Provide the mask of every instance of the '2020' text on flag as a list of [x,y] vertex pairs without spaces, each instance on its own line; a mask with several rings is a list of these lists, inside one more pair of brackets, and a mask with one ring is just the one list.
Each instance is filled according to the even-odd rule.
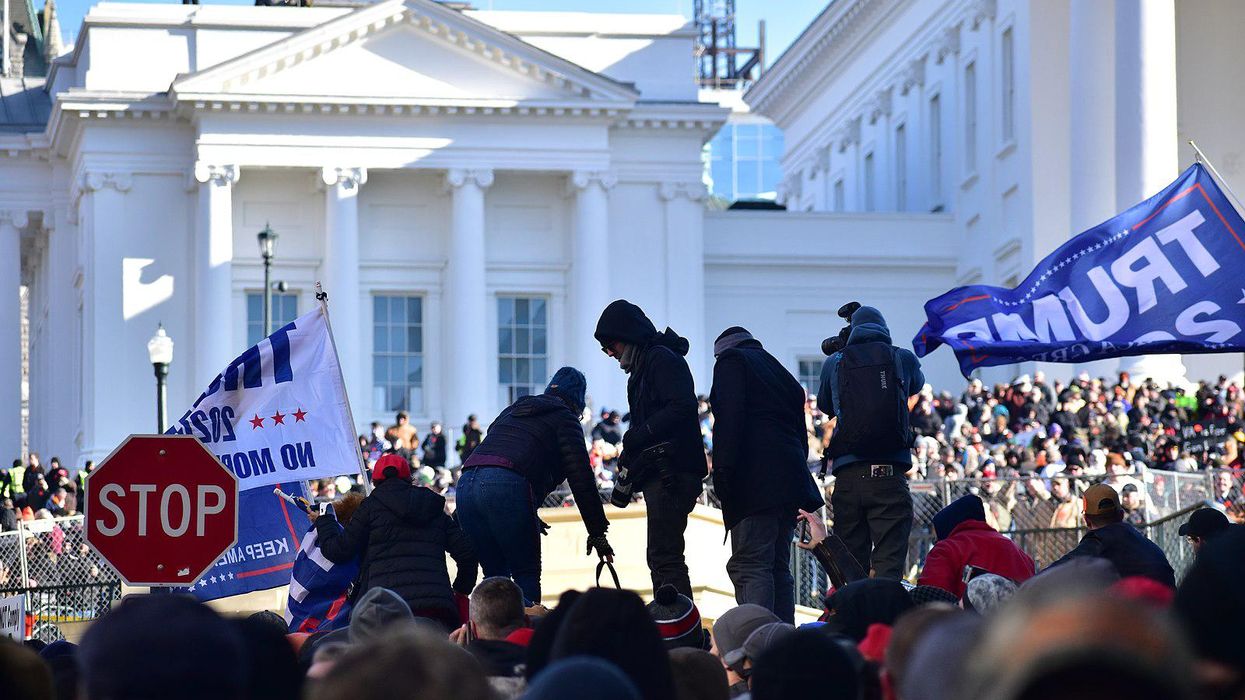
[[927,321],[912,342],[919,357],[945,344],[952,348],[966,377],[974,368],[1028,361],[1081,362],[1129,355],[1224,352],[1245,350],[1245,276],[1245,223],[1200,163],[1193,166],[1160,193],[1068,241],[1043,260],[1016,289],[978,285],[957,288],[925,303]]
[[324,306],[320,305],[269,335],[232,361],[167,432],[197,436],[238,478],[240,491],[296,480],[316,479],[358,472],[360,458],[347,403],[347,397]]

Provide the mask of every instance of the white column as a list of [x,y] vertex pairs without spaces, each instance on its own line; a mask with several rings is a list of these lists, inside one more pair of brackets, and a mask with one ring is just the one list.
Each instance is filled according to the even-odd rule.
[[[1116,163],[1115,159],[1116,115],[1114,98],[1115,82],[1115,23],[1114,0],[1093,0],[1071,3],[1069,48],[1072,70],[1070,74],[1070,140],[1071,152],[1069,180],[1071,237],[1116,215]],[[1092,377],[1113,376],[1119,367],[1119,358],[1075,364],[1073,372],[1087,371]]]
[[[1169,184],[1179,173],[1177,130],[1175,18],[1174,0],[1116,0],[1115,17],[1116,151],[1116,208],[1122,211],[1153,195]],[[1129,372],[1136,383],[1150,376],[1162,384],[1168,382],[1184,384],[1186,371],[1179,355],[1151,355],[1121,359],[1121,369]]]
[[571,350],[569,362],[586,375],[588,394],[596,411],[620,395],[614,391],[614,382],[618,372],[616,364],[603,354],[593,334],[601,311],[612,301],[610,280],[608,191],[617,181],[611,173],[591,171],[575,171],[569,179],[568,189],[575,197],[575,226],[573,238],[570,295],[571,318],[568,326],[571,337],[566,346]]
[[[658,194],[665,204],[667,280],[667,324],[690,342],[687,360],[699,393],[708,394],[710,381],[707,371],[712,353],[711,341],[706,335],[704,307],[703,201],[707,195],[704,185],[699,180],[661,183]],[[714,336],[723,329],[712,329]],[[655,319],[659,331],[663,325]]]
[[490,392],[488,378],[496,375],[489,363],[495,356],[495,348],[489,348],[487,296],[485,268],[485,217],[484,192],[495,180],[491,169],[450,169],[446,175],[446,186],[452,197],[451,215],[452,225],[445,284],[449,312],[445,320],[448,327],[445,349],[447,379],[443,385],[445,410],[444,423],[447,427],[462,426],[468,414],[477,413],[482,424],[487,424],[495,404],[495,391]]
[[370,397],[370,382],[364,381],[359,348],[362,331],[359,322],[360,310],[358,195],[361,187],[367,180],[367,170],[363,168],[344,168],[326,167],[321,169],[321,180],[325,187],[325,255],[322,265],[322,284],[329,298],[334,338],[348,393],[356,415],[364,415],[365,399]]
[[218,166],[198,162],[195,167],[195,178],[200,183],[197,219],[195,268],[195,360],[194,364],[195,384],[204,386],[244,349],[235,345],[231,330],[235,326],[231,322],[233,238],[232,188],[240,176],[238,166]]
[[5,285],[0,295],[0,459],[6,460],[0,467],[8,467],[8,461],[21,454],[21,357],[20,304],[21,265],[20,231],[27,223],[26,211],[0,211],[0,284]]

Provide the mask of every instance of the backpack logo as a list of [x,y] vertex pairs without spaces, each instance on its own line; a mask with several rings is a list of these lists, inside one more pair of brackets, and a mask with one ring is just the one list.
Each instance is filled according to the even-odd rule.
[[881,388],[884,390],[888,388],[887,383],[887,378],[885,370],[881,370],[879,373]]

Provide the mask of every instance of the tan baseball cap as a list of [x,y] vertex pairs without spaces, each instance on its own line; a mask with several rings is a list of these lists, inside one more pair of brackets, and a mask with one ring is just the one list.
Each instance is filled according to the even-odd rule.
[[1085,492],[1083,497],[1084,505],[1084,514],[1089,515],[1102,515],[1117,512],[1121,508],[1118,494],[1114,488],[1109,485],[1100,483],[1089,487]]

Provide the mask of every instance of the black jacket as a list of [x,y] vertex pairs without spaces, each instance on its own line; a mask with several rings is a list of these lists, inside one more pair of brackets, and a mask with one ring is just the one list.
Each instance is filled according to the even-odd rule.
[[[388,588],[403,598],[416,614],[452,622],[458,617],[453,590],[467,596],[475,585],[478,566],[474,548],[455,520],[444,512],[444,498],[429,489],[418,487],[397,478],[388,478],[379,482],[371,494],[363,500],[344,530],[331,518],[317,519],[316,526],[320,550],[331,562],[342,563],[362,555],[356,596],[376,587]],[[456,563],[457,576],[451,589],[445,558],[447,551]]]
[[582,429],[576,416],[566,402],[553,394],[524,396],[504,410],[490,426],[487,435],[467,460],[464,467],[497,466],[511,469],[523,475],[531,485],[535,502],[539,504],[564,481],[568,482],[589,534],[594,536],[606,533],[608,525],[590,464]]
[[444,467],[447,458],[446,449],[447,438],[443,433],[434,433],[430,432],[425,438],[421,446],[424,451],[423,459],[422,461],[424,465],[436,468]]
[[744,518],[771,509],[784,509],[794,518],[797,507],[812,511],[824,505],[807,465],[808,444],[804,416],[804,390],[792,375],[753,338],[720,353],[715,364],[710,402],[714,415],[713,439],[714,453],[713,484],[722,506],[724,524],[728,530]]
[[1106,559],[1112,563],[1122,578],[1133,576],[1145,576],[1175,589],[1174,571],[1161,548],[1128,523],[1118,522],[1088,532],[1076,547],[1050,566],[1057,566],[1078,557],[1097,557]]

